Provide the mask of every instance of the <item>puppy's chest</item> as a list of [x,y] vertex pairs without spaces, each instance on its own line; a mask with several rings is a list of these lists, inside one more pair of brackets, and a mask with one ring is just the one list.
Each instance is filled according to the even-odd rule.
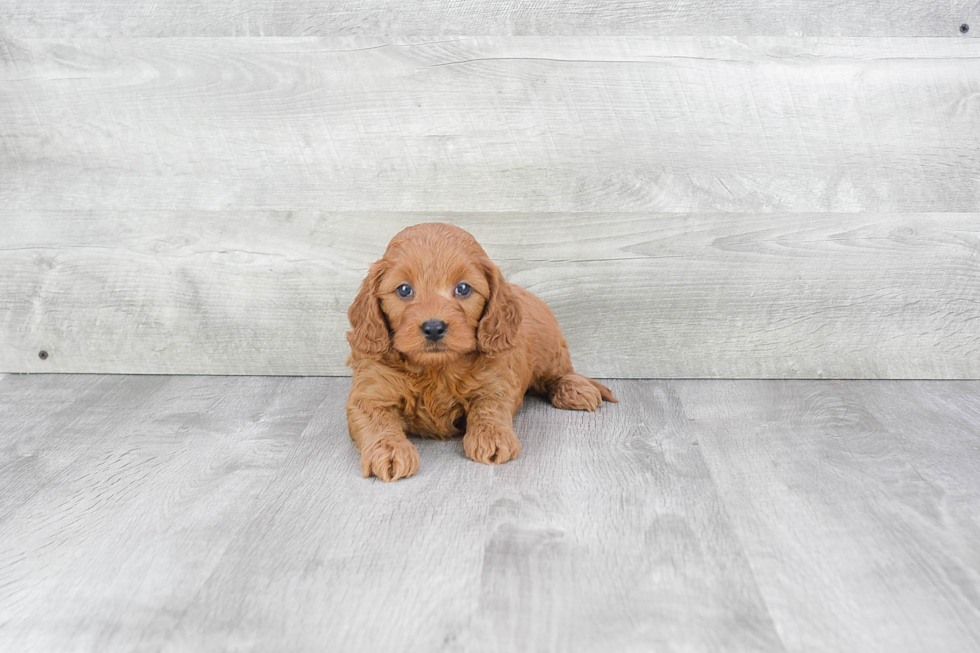
[[404,414],[409,432],[420,436],[444,439],[465,433],[465,417],[469,402],[463,392],[451,383],[439,378],[423,380],[415,384],[406,400]]

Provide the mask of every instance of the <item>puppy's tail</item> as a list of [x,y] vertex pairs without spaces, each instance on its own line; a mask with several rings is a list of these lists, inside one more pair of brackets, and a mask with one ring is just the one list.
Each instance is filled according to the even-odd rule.
[[603,400],[612,403],[618,403],[618,400],[613,395],[610,389],[601,383],[593,379],[586,377],[590,383],[598,389]]

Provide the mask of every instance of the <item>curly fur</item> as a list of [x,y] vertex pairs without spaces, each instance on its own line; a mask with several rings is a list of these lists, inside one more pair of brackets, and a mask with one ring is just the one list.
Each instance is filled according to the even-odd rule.
[[[386,482],[413,475],[419,467],[419,454],[406,435],[445,439],[462,434],[464,453],[474,461],[490,464],[507,462],[518,455],[522,447],[512,428],[512,420],[528,391],[545,396],[558,408],[596,411],[603,401],[617,401],[603,384],[573,372],[566,341],[548,305],[521,287],[508,283],[477,241],[467,232],[449,224],[427,223],[405,228],[390,241],[383,258],[372,264],[348,313],[353,383],[347,406],[349,433],[360,451],[363,476],[375,475]],[[439,319],[449,325],[445,337],[436,343],[427,341],[421,331],[423,321]],[[453,290],[462,281],[474,289],[468,298],[455,297]],[[405,282],[416,291],[409,299],[400,298],[395,290]]]

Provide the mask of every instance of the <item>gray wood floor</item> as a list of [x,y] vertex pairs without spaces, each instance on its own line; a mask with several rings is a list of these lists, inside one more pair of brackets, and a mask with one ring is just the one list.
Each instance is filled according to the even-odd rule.
[[7,651],[708,651],[978,651],[980,643],[980,381],[612,381],[622,403],[592,415],[558,411],[532,398],[516,419],[524,453],[505,467],[485,467],[464,459],[460,441],[418,443],[423,462],[418,476],[391,485],[361,478],[342,412],[349,380],[330,378],[10,375],[0,378],[0,647]]

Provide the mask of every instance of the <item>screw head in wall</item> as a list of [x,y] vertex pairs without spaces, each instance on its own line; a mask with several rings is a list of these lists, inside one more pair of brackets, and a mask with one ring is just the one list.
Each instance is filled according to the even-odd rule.
[[45,350],[41,350],[38,354],[39,358],[42,360],[47,360],[47,359],[49,355],[47,351]]
[[968,24],[964,23],[960,25],[959,30],[961,33],[965,34],[970,31],[969,30],[970,28]]

